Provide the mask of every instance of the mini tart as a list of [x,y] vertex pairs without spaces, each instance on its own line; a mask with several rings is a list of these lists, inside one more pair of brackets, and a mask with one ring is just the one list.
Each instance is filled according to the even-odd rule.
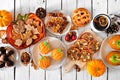
[[89,32],[86,32],[82,34],[79,38],[81,38],[87,40],[89,42],[94,39],[93,35]]
[[48,43],[50,42],[44,41],[42,42],[41,42],[39,46],[39,50],[41,54],[46,54],[50,52],[51,48],[50,44]]
[[84,39],[79,39],[74,43],[74,47],[75,47],[81,50],[86,50],[88,45],[88,41]]
[[89,53],[93,54],[97,52],[100,48],[100,42],[96,41],[98,40],[93,40],[91,41],[90,41],[88,45],[88,49]]
[[82,62],[87,62],[91,60],[92,59],[92,55],[87,51],[89,50],[83,50],[79,53],[81,54],[81,58],[80,56]]
[[81,57],[80,50],[74,47],[72,47],[68,49],[67,52],[67,57],[71,60],[80,60],[80,55]]
[[48,68],[51,64],[51,61],[49,57],[45,56],[41,56],[39,62],[39,67],[43,69],[44,69]]
[[88,24],[91,20],[91,15],[89,11],[87,9],[83,8],[77,8],[77,9],[73,11],[72,16],[71,15],[73,23],[75,26],[82,27]]
[[53,50],[52,53],[52,58],[57,61],[62,59],[64,57],[64,53],[62,49],[61,48],[57,48]]

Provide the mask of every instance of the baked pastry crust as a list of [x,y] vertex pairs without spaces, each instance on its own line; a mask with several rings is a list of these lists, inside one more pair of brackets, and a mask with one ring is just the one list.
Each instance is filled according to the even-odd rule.
[[88,24],[91,20],[91,15],[89,11],[87,9],[83,8],[76,8],[78,9],[74,10],[71,17],[72,17],[72,20],[74,25],[79,27],[83,27]]

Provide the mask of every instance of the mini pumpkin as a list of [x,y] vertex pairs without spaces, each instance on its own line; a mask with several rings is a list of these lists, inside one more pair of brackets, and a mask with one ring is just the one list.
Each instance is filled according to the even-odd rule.
[[95,77],[99,77],[99,76],[103,75],[106,69],[106,67],[103,62],[104,61],[96,59],[91,61],[90,61],[87,66],[87,69],[90,74]]
[[45,56],[41,56],[39,62],[39,67],[43,69],[44,69],[48,68],[51,64],[51,61],[49,57]]
[[57,60],[61,60],[64,56],[64,53],[62,49],[61,48],[57,48],[53,50],[52,53],[52,58],[57,61]]
[[50,52],[51,48],[49,42],[45,41],[44,41],[40,43],[39,47],[39,51],[43,54],[48,54],[46,53]]
[[0,27],[8,26],[12,21],[12,14],[8,11],[4,10],[0,10]]

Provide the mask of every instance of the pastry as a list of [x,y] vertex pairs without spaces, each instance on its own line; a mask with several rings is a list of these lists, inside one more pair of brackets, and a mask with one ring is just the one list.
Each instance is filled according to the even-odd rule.
[[[46,21],[46,27],[47,27],[52,30],[54,33],[59,33],[62,34],[66,27],[68,26],[69,23],[69,21],[67,20],[67,17],[62,12],[51,12],[47,14],[47,18],[46,19],[47,21]],[[47,19],[48,19],[48,20]]]
[[39,46],[39,50],[41,54],[48,54],[46,53],[50,52],[51,48],[50,44],[48,43],[50,42],[44,41],[42,42],[41,42]]
[[112,36],[109,40],[109,43],[110,47],[116,50],[120,50],[120,35],[116,35]]
[[80,50],[78,48],[72,47],[68,49],[67,52],[67,57],[71,60],[80,60],[80,55],[81,57]]
[[75,47],[81,50],[86,50],[88,46],[88,41],[84,39],[79,39],[74,43],[74,47]]
[[48,68],[51,64],[51,61],[49,57],[45,56],[41,56],[39,62],[39,67],[43,69],[44,69]]
[[112,51],[108,53],[106,57],[107,62],[112,65],[115,66],[120,65],[120,52],[116,51]]
[[87,40],[89,42],[94,39],[92,34],[88,32],[83,33],[80,37],[80,38]]
[[73,11],[72,16],[72,20],[74,25],[80,27],[82,27],[88,24],[91,20],[91,15],[89,11],[87,9],[83,8],[77,8],[77,9]]
[[57,61],[57,60],[61,60],[64,56],[64,53],[62,49],[61,48],[57,48],[53,50],[52,53],[52,58]]

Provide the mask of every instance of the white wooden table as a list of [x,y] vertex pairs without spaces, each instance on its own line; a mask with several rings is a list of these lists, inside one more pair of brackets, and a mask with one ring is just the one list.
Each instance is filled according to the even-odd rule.
[[[88,9],[91,12],[93,17],[98,14],[100,13],[104,13],[108,14],[118,12],[116,11],[120,10],[120,0],[0,0],[0,10],[3,9],[5,9],[13,13],[14,19],[18,13],[22,13],[22,14],[31,12],[35,12],[35,11],[38,7],[42,7],[46,8],[47,11],[58,10],[64,10],[70,15],[73,10],[79,7],[83,7]],[[7,70],[0,70],[0,80],[119,80],[120,78],[120,71],[118,70],[114,70],[107,68],[107,69],[104,75],[100,77],[96,78],[89,75],[86,69],[80,72],[76,72],[76,70],[72,70],[71,72],[67,73],[64,72],[63,67],[59,68],[59,69],[52,71],[46,71],[39,69],[41,70],[34,70],[33,67],[29,66],[26,67],[19,65],[17,67]],[[106,36],[106,34],[102,33],[96,33],[103,38],[107,37]],[[28,48],[27,51],[31,52],[31,48]],[[82,32],[80,31],[85,29],[82,29],[78,32]]]

